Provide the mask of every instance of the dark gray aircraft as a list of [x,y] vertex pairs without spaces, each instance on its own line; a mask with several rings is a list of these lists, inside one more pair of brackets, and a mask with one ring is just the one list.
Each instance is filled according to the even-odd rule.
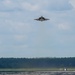
[[36,19],[33,20],[41,21],[45,21],[50,19],[45,18],[42,16]]

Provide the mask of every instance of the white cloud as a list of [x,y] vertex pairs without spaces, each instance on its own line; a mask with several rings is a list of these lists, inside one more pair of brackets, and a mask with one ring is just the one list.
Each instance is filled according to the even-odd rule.
[[[44,0],[42,3],[42,1],[39,3],[40,7],[44,10],[45,8],[45,10],[56,11],[62,11],[71,10],[72,8],[72,6],[69,2],[69,0]],[[38,2],[37,1],[37,3],[38,3]]]
[[8,47],[13,46],[18,46],[16,47],[21,46],[27,45],[27,43],[28,37],[25,35],[0,35],[0,44],[1,48],[3,46],[10,46]]
[[61,30],[69,30],[71,28],[69,24],[65,23],[61,23],[63,24],[58,24],[58,28]]
[[75,0],[70,0],[71,5],[75,8]]
[[14,35],[15,40],[16,40],[20,41],[27,40],[27,36],[23,35]]
[[30,24],[24,22],[20,22],[11,20],[6,20],[5,22],[8,26],[11,31],[13,32],[24,33],[28,33],[32,31],[32,28]]
[[15,4],[12,0],[2,0],[0,4],[0,11],[9,11],[7,10],[11,11],[9,10],[15,10],[16,6],[17,8],[17,4]]
[[20,3],[20,0],[3,0],[2,2],[1,0],[0,6],[3,8],[0,8],[1,11],[9,11],[7,10],[11,11],[15,11],[20,10],[18,11],[23,10],[25,11],[26,10],[33,11],[37,11],[39,8],[38,4],[33,4],[27,1],[22,0]]
[[17,0],[3,0],[1,5],[1,2],[0,5],[2,8],[0,8],[0,10],[14,10],[12,11],[17,10],[15,11],[20,10],[18,11],[24,10],[25,11],[26,10],[33,11],[37,11],[40,10],[38,11],[46,10],[57,11],[61,11],[68,10],[72,9],[72,7],[70,3],[69,4],[69,0],[44,0],[42,1],[38,0],[34,1],[36,0],[29,1],[21,0],[23,1]]
[[69,4],[69,0],[55,0],[57,1],[53,0],[51,4],[50,2],[52,11],[53,9],[56,10],[61,11],[68,10],[72,9],[72,7],[70,3]]
[[[28,45],[24,44],[25,45],[11,45],[10,47],[15,50],[25,50],[23,49],[28,48]],[[8,47],[7,45],[6,47]]]
[[28,45],[24,44],[25,45],[4,45],[0,47],[0,50],[5,50],[6,52],[9,48],[9,51],[13,51],[14,49],[14,51],[19,50],[17,51],[22,50],[24,50],[28,48]]
[[39,6],[35,4],[27,3],[29,2],[23,2],[25,3],[21,3],[22,8],[26,10],[35,11],[39,9]]
[[12,1],[10,0],[3,0],[3,4],[6,5],[11,5],[12,3]]

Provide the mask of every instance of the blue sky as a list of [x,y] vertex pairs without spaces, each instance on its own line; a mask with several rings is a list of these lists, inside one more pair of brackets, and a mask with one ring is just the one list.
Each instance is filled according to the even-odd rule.
[[[75,57],[75,0],[0,0],[0,57],[24,57],[28,58],[39,57]],[[37,18],[41,16],[43,16],[50,19],[49,21],[42,22],[38,22],[33,19]]]

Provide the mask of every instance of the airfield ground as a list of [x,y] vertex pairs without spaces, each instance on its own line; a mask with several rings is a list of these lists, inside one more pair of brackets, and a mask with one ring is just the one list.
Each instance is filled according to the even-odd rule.
[[12,71],[14,72],[0,72],[0,75],[75,75],[75,71],[28,71],[22,72],[20,71],[16,72]]
[[42,72],[46,71],[66,71],[64,72],[71,71],[75,71],[75,68],[68,68],[65,70],[65,68],[22,68],[12,69],[8,68],[10,69],[0,69],[0,72],[31,72],[40,71],[44,71]]

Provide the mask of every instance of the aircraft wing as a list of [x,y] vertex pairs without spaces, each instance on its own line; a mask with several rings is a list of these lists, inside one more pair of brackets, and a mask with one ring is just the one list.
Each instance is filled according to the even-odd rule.
[[50,19],[46,19],[44,20],[48,20]]
[[38,21],[40,20],[38,19],[33,19]]

